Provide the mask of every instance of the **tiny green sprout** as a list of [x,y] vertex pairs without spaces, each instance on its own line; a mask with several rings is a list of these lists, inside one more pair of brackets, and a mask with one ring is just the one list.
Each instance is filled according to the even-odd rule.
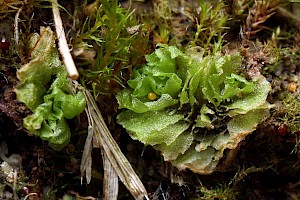
[[[120,7],[120,6],[117,0],[103,0],[87,5],[85,10],[86,18],[74,37],[73,45],[75,49],[82,49],[86,52],[95,52],[96,56],[90,57],[89,61],[80,59],[80,65],[81,80],[82,84],[87,88],[91,89],[93,87],[96,97],[100,94],[109,95],[118,91],[118,88],[122,88],[125,79],[123,76],[129,75],[129,66],[140,57],[145,55],[141,51],[138,50],[138,43],[145,39],[140,31],[141,24],[139,24],[134,11]],[[106,80],[114,80],[115,85],[110,83],[113,83]]]
[[[192,47],[198,46],[204,48],[206,54],[210,54],[215,55],[220,49],[220,47],[223,42],[224,30],[227,29],[226,24],[229,19],[226,13],[225,9],[225,5],[222,0],[213,5],[211,5],[203,0],[199,0],[199,2],[201,9],[198,16],[196,18],[197,25],[196,26],[196,31],[194,37],[190,43]],[[217,41],[213,43],[212,41]]]

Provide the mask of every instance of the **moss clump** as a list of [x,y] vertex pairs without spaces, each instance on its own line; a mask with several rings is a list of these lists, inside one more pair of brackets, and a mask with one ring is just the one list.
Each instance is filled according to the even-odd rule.
[[292,133],[299,132],[300,130],[300,98],[299,94],[295,93],[287,93],[287,94],[282,102],[283,104],[282,111],[284,114],[284,115],[281,119],[289,128]]

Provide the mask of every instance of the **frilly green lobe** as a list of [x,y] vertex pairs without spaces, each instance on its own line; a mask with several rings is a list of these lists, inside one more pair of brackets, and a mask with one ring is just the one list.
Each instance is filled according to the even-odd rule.
[[[16,88],[17,99],[25,104],[34,113],[24,118],[24,124],[23,122],[25,128],[42,139],[47,140],[52,148],[56,150],[61,150],[64,146],[68,144],[71,136],[70,130],[66,120],[74,117],[83,111],[85,107],[85,98],[81,92],[73,95],[71,89],[71,84],[67,79],[67,73],[64,67],[60,62],[55,44],[55,36],[49,27],[45,28],[41,26],[40,35],[34,33],[30,39],[29,46],[30,55],[31,60],[17,71],[17,75],[20,83]],[[53,77],[55,78],[53,82]]]
[[38,34],[34,34],[31,38],[28,45],[30,50],[34,48],[31,52],[31,61],[21,67],[21,69],[17,71],[17,76],[20,82],[20,83],[17,87],[17,98],[23,102],[33,111],[43,100],[43,96],[47,90],[47,86],[51,79],[51,76],[63,70],[63,68],[58,57],[58,54],[55,48],[55,37],[53,33],[50,28],[41,28],[40,37]]
[[183,121],[184,116],[180,114],[175,114],[166,110],[155,111],[151,111],[143,113],[138,113],[128,110],[123,112],[118,115],[118,120],[121,125],[125,127],[131,134],[135,138],[141,141],[146,144],[154,145],[163,143],[170,144],[183,132],[189,127],[189,124]]
[[[261,75],[252,80],[248,80],[239,74],[239,70],[242,65],[242,58],[239,54],[207,56],[203,58],[201,54],[196,51],[189,51],[189,54],[185,54],[175,47],[160,44],[158,49],[147,57],[147,64],[134,72],[132,79],[128,81],[129,87],[120,92],[117,96],[119,108],[124,110],[118,115],[118,122],[126,129],[133,139],[137,139],[146,145],[150,145],[161,152],[165,160],[170,162],[180,170],[189,169],[197,173],[204,174],[212,173],[217,167],[226,149],[236,149],[241,141],[249,134],[256,129],[257,125],[267,117],[271,106],[266,100],[271,87],[269,82]],[[155,100],[148,100],[147,95],[152,91],[159,97]],[[227,127],[223,130],[213,130],[218,126],[223,123],[222,127]]]

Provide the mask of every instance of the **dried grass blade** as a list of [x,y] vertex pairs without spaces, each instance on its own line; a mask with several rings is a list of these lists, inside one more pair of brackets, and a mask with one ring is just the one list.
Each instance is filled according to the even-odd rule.
[[81,183],[82,185],[82,180],[85,172],[87,183],[88,184],[89,184],[91,180],[92,159],[91,154],[92,148],[93,130],[92,126],[90,124],[88,128],[88,133],[84,147],[83,153],[82,156],[80,168],[81,174]]
[[115,171],[108,158],[102,149],[102,157],[104,164],[104,172],[103,189],[103,193],[104,195],[103,200],[117,200],[118,194],[118,176]]
[[[82,155],[81,163],[80,167],[81,177],[81,185],[82,183],[84,174],[85,172],[87,184],[89,184],[91,180],[92,162],[92,155],[91,157],[92,148],[93,136],[94,130],[93,125],[93,121],[90,114],[90,108],[86,106],[85,110],[87,117],[89,126],[88,127],[88,134],[85,142],[84,149]],[[73,88],[73,93],[75,93],[76,87],[79,86],[77,82]]]
[[119,147],[111,135],[95,102],[93,97],[88,91],[81,87],[79,89],[83,92],[86,98],[88,108],[90,113],[89,113],[94,125],[94,133],[93,138],[94,142],[100,144],[104,153],[107,157],[110,163],[113,167],[116,173],[120,179],[134,197],[136,199],[149,199],[147,192],[144,186],[127,159],[121,151]]

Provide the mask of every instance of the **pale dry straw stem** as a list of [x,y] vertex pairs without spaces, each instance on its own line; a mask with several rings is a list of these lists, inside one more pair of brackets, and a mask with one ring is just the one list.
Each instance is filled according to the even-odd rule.
[[105,153],[103,148],[101,148],[102,157],[103,161],[104,174],[103,187],[103,200],[117,200],[119,187],[118,178],[118,176],[111,163],[109,159]]
[[65,35],[65,33],[63,27],[57,0],[54,0],[52,3],[52,8],[54,21],[56,32],[56,33],[58,40],[59,47],[59,51],[62,56],[64,64],[67,70],[69,77],[74,80],[78,79],[79,75],[79,74],[74,62],[69,49]]
[[[88,114],[91,118],[93,122],[93,148],[101,147],[103,155],[104,162],[108,162],[104,168],[104,169],[109,171],[114,170],[122,182],[127,188],[134,197],[135,199],[140,200],[145,199],[149,199],[147,192],[144,186],[127,159],[121,151],[118,145],[112,136],[106,125],[100,112],[94,99],[90,93],[85,89],[79,86],[79,89],[84,93],[87,103],[88,110]],[[106,180],[116,185],[117,182],[114,175],[114,171],[113,173],[107,174],[113,180]],[[110,187],[106,189],[111,190]]]
[[117,200],[118,194],[118,176],[116,173],[107,156],[104,152],[104,150],[101,145],[96,141],[92,144],[93,140],[94,126],[94,121],[92,117],[92,113],[91,109],[93,109],[92,107],[88,106],[87,106],[85,110],[87,115],[89,127],[88,125],[88,133],[84,147],[81,163],[80,169],[81,173],[81,184],[83,179],[84,174],[85,172],[87,184],[88,183],[89,184],[91,180],[92,163],[92,159],[91,155],[92,147],[97,148],[101,148],[101,152],[103,161],[104,174],[103,183],[103,200]]
[[16,46],[18,49],[19,43],[19,32],[18,25],[20,12],[22,11],[22,6],[17,12],[15,16],[14,27],[14,37]]

